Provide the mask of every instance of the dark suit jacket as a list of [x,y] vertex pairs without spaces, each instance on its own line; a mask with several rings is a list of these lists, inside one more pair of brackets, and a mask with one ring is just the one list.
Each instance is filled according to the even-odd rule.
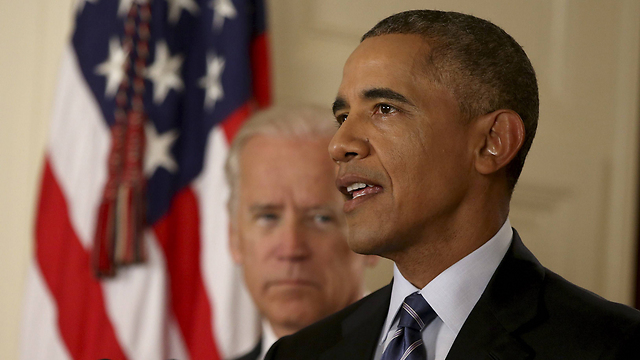
[[232,360],[257,360],[260,355],[262,346],[262,337],[260,340],[254,348],[248,353],[234,359]]
[[[447,356],[447,360],[502,359],[557,359],[570,360],[611,359],[640,359],[640,312],[624,305],[613,303],[570,283],[556,274],[544,268],[528,250],[515,231],[512,244],[481,297],[462,327]],[[290,336],[284,337],[274,344],[265,359],[326,359],[372,359],[387,314],[391,292],[390,284],[341,311]]]

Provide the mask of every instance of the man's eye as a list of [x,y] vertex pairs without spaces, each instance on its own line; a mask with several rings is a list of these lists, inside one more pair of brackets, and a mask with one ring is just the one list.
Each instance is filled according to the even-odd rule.
[[336,119],[339,125],[341,125],[347,120],[348,114],[339,114],[341,115],[336,115]]
[[331,216],[319,214],[317,214],[313,216],[313,218],[316,223],[320,223],[322,224],[331,222],[333,219]]
[[263,213],[257,215],[256,218],[257,221],[264,223],[274,222],[274,221],[278,220],[278,215],[274,213]]
[[379,112],[380,114],[387,115],[397,112],[397,109],[393,106],[388,104],[382,103],[383,104],[378,104],[377,107],[376,112]]

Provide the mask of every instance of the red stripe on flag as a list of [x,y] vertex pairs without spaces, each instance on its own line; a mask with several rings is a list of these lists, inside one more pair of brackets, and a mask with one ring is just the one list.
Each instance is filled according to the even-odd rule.
[[268,107],[271,103],[270,73],[269,48],[267,33],[263,33],[255,38],[252,42],[250,52],[251,50],[251,62],[253,78],[253,94],[260,108]]
[[248,103],[240,107],[222,122],[222,127],[225,133],[227,140],[230,144],[236,134],[239,130],[248,116],[250,115],[251,111],[251,107]]
[[55,300],[57,306],[59,331],[73,359],[125,359],[126,357],[116,337],[114,329],[107,314],[100,283],[93,275],[90,263],[90,255],[81,244],[72,226],[68,211],[66,200],[47,159],[44,169],[36,225],[36,258],[47,285]]
[[194,193],[189,187],[175,194],[169,212],[153,226],[159,243],[164,251],[170,279],[171,306],[174,313],[190,355],[193,360],[205,359],[218,360],[220,356],[215,342],[212,328],[213,318],[201,271],[200,256],[200,223],[198,202]]

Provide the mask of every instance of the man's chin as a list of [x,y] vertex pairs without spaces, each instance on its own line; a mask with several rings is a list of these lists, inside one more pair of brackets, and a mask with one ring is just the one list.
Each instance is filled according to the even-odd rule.
[[350,249],[358,254],[367,255],[381,255],[384,253],[384,249],[388,246],[382,238],[374,231],[366,231],[355,228],[349,228],[349,234],[347,242]]
[[296,302],[289,302],[274,304],[271,312],[267,316],[271,322],[275,322],[280,324],[285,327],[292,329],[296,331],[301,329],[323,318],[329,314],[325,314],[322,309],[317,307],[314,303],[300,301]]
[[312,308],[316,308],[315,304],[321,300],[322,296],[315,287],[307,286],[297,286],[283,285],[281,286],[275,286],[270,288],[268,293],[264,294],[264,303],[269,305],[273,312],[277,312],[281,309],[283,314],[290,313],[303,313]]

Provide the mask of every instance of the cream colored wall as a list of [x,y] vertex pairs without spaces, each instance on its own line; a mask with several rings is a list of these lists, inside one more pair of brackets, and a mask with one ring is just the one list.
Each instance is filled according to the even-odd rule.
[[[495,21],[524,43],[541,78],[543,124],[514,204],[513,220],[528,236],[526,241],[546,262],[572,280],[618,301],[630,302],[634,250],[637,146],[640,7],[637,0],[596,1],[552,0],[534,2],[461,0],[455,1],[269,0],[274,63],[275,98],[279,102],[310,102],[328,106],[335,94],[344,60],[357,45],[359,35],[384,16],[405,9],[428,6],[468,11]],[[60,55],[71,27],[72,0],[0,0],[0,295],[0,352],[3,358],[16,359],[24,280],[31,251],[31,236],[36,193]],[[370,288],[388,282],[390,265],[386,262],[368,276]],[[571,209],[592,208],[581,220]],[[592,162],[574,162],[584,157],[594,157]],[[567,146],[558,153],[557,144],[564,141]],[[563,139],[563,134],[573,134],[575,138]],[[587,128],[579,133],[572,129]]]
[[0,5],[0,295],[0,353],[4,359],[18,359],[18,340],[24,282],[32,248],[31,236],[36,193],[47,133],[48,116],[50,112],[60,57],[71,23],[72,0],[1,0]]

